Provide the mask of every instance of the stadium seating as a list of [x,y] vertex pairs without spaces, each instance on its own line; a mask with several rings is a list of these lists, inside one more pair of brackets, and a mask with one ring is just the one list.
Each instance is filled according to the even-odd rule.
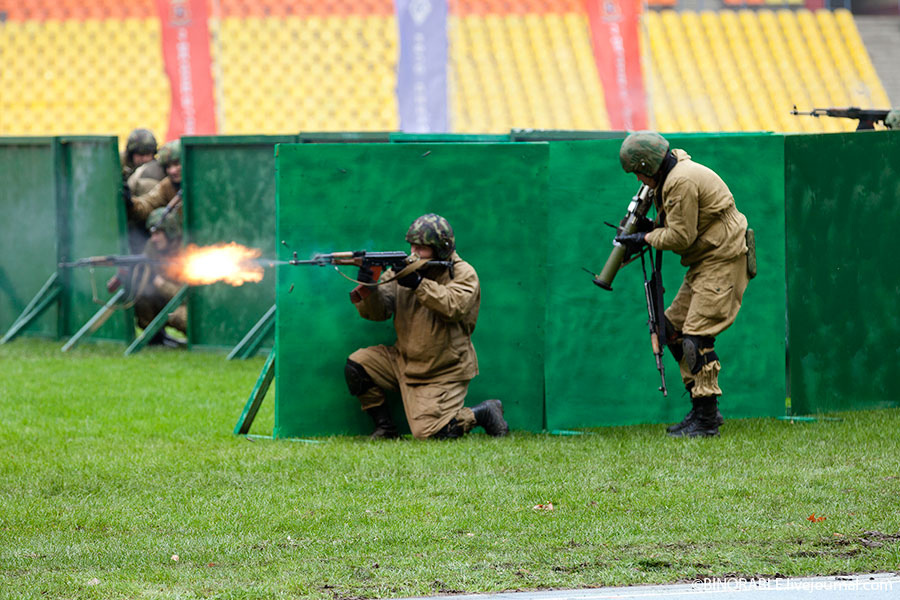
[[[849,11],[812,11],[794,6],[798,1],[757,0],[754,9],[704,11],[674,10],[674,0],[655,0],[642,18],[641,43],[651,124],[662,131],[840,131],[854,128],[853,121],[790,116],[789,110],[828,106],[886,107],[890,105]],[[219,132],[225,134],[263,134],[305,131],[385,131],[398,129],[395,69],[399,44],[392,0],[219,0],[211,5],[209,24]],[[0,87],[0,135],[117,134],[122,140],[133,127],[149,127],[164,139],[171,95],[161,56],[161,31],[154,0],[0,0]],[[609,129],[609,121],[592,52],[588,17],[580,0],[450,0],[448,70],[452,131],[464,133],[505,132],[512,128]]]

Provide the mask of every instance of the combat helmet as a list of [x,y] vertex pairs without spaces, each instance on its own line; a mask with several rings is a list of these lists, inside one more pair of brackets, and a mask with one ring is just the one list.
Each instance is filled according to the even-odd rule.
[[165,144],[160,148],[157,157],[160,164],[165,168],[174,163],[179,163],[181,160],[181,143],[180,139],[176,139]]
[[135,154],[147,154],[154,155],[157,151],[157,140],[149,129],[139,128],[132,131],[129,135],[127,139],[125,152],[127,156],[131,157]]
[[623,170],[627,173],[636,173],[652,177],[658,172],[669,149],[669,142],[658,133],[653,131],[638,131],[627,136],[620,147],[619,157]]
[[410,226],[405,238],[408,243],[432,247],[440,260],[447,260],[455,250],[455,239],[452,227],[444,217],[433,213],[429,213],[418,217]]
[[887,115],[884,121],[885,126],[893,130],[900,130],[900,109],[892,109]]
[[148,231],[153,232],[160,229],[171,239],[181,235],[181,228],[177,220],[171,212],[166,216],[166,207],[158,207],[151,212],[146,221],[146,227]]

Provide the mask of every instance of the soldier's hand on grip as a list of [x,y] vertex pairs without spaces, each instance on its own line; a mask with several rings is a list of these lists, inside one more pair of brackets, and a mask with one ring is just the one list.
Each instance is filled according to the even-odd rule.
[[361,266],[358,271],[357,280],[362,283],[375,283],[373,270],[367,266]]
[[626,234],[619,235],[615,237],[615,241],[625,246],[626,250],[629,255],[638,253],[647,243],[645,240],[645,233],[641,232]]

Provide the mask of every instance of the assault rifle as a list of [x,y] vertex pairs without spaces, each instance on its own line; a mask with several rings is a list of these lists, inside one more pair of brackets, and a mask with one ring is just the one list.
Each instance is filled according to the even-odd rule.
[[[332,265],[336,266],[343,265],[352,265],[360,267],[368,267],[373,270],[376,281],[381,271],[391,268],[398,273],[404,268],[415,262],[404,251],[380,251],[372,252],[361,250],[355,251],[338,252],[323,254],[315,254],[311,260],[297,260],[297,252],[293,252],[293,259],[287,262],[291,265],[316,265],[321,266]],[[441,266],[449,269],[451,278],[453,277],[453,261],[430,260],[421,266]]]
[[[663,299],[664,291],[661,272],[662,262],[662,251],[656,250],[654,259],[652,247],[647,246],[639,252],[644,276],[644,289],[648,315],[648,324],[652,349],[661,379],[660,391],[667,397],[663,352],[666,336],[666,324]],[[626,213],[618,227],[607,223],[616,229],[616,236],[635,233],[639,230],[642,223],[646,225],[648,212],[653,203],[652,190],[646,185],[642,184],[630,203]],[[593,283],[606,290],[612,291],[612,281],[621,267],[634,260],[638,256],[628,256],[625,245],[614,241],[612,250],[603,269],[599,275],[594,275]],[[651,275],[647,277],[647,263],[645,255],[649,255]]]
[[795,105],[790,114],[794,115],[818,117],[823,116],[855,119],[860,120],[856,130],[873,130],[875,123],[884,121],[891,109],[884,110],[874,109],[861,109],[857,107],[841,108],[816,108],[807,112],[800,112]]
[[59,267],[64,268],[93,267],[133,267],[142,264],[160,264],[160,261],[149,257],[145,254],[136,254],[132,255],[109,255],[89,257],[80,259],[70,262],[65,262],[59,263]]

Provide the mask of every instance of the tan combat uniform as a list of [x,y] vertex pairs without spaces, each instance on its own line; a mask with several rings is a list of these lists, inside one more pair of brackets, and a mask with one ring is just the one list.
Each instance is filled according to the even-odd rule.
[[[715,337],[730,326],[736,319],[748,281],[746,231],[748,226],[746,217],[737,210],[732,194],[718,175],[710,169],[690,160],[690,156],[682,150],[672,150],[678,161],[667,175],[657,201],[663,203],[656,207],[665,211],[664,226],[649,232],[645,239],[654,248],[673,251],[681,256],[681,264],[688,267],[683,283],[665,315],[678,331],[686,335]],[[683,357],[679,362],[683,381],[691,390],[692,398],[721,394],[717,379],[721,366],[717,359],[706,363],[697,374],[692,374]]]
[[[166,278],[165,274],[159,266],[151,264],[141,264],[132,269],[131,278],[131,290],[135,297],[134,311],[138,324],[141,328],[146,328],[182,287],[181,284]],[[167,324],[186,334],[187,316],[186,304],[182,304],[168,315]],[[148,240],[144,252],[151,260],[167,258],[168,253],[162,253]],[[160,275],[162,280],[161,286],[154,282],[156,275]],[[173,244],[176,250],[178,244]]]
[[157,160],[154,159],[137,167],[127,180],[127,184],[132,194],[132,198],[145,195],[153,189],[166,175],[165,170]]
[[[470,380],[478,374],[477,356],[471,340],[480,307],[480,285],[475,269],[453,252],[449,260],[454,262],[454,278],[450,278],[449,271],[440,267],[427,267],[421,271],[423,279],[415,290],[401,286],[395,281],[373,288],[372,294],[354,304],[362,317],[374,321],[385,321],[393,315],[397,341],[394,346],[379,345],[357,350],[348,358],[363,366],[376,385],[359,396],[363,411],[385,403],[385,390],[399,390],[412,434],[419,439],[429,438],[454,419],[468,433],[476,424],[472,410],[463,406]],[[394,276],[389,271],[382,279]]]
[[132,198],[132,207],[129,213],[129,219],[137,223],[144,223],[152,211],[157,208],[166,206],[175,196],[179,189],[172,183],[171,179],[167,176],[157,183],[150,191],[145,194],[138,196]]

